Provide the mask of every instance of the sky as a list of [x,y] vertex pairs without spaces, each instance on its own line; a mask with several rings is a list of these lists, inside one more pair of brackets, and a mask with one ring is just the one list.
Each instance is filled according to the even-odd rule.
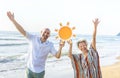
[[75,31],[74,29],[73,32],[75,34],[92,34],[93,30],[93,25],[92,20],[96,19],[94,18],[99,18],[100,22],[97,30],[97,34],[100,35],[115,35],[119,33],[120,31],[120,0],[0,0],[0,31],[17,31],[17,30],[10,20],[8,18],[6,14],[8,10],[15,14],[15,18],[20,25],[27,31],[34,32],[39,32],[45,27],[47,27],[51,29],[52,33],[55,33],[54,29],[59,29],[60,27],[59,23],[61,23],[65,26],[67,22],[70,22],[70,27],[76,27]]

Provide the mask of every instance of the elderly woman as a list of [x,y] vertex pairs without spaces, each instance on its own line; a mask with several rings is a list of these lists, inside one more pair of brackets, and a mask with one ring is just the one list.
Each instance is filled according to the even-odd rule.
[[80,51],[81,49],[82,53],[80,54],[72,54],[72,40],[68,41],[69,46],[70,44],[69,49],[69,56],[72,62],[72,64],[74,71],[74,78],[102,78],[100,67],[99,57],[98,53],[96,49],[96,37],[97,27],[99,23],[99,21],[100,20],[97,19],[93,20],[94,28],[94,30],[91,44],[89,49],[87,49],[87,44],[86,40],[81,40],[77,42],[77,45]]

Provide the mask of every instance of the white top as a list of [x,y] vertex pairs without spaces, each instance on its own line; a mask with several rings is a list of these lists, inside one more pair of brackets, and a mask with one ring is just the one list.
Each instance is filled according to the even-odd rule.
[[31,33],[26,32],[26,35],[29,41],[30,45],[30,47],[28,51],[28,55],[27,66],[30,70],[36,73],[39,73],[45,70],[45,62],[48,55],[50,53],[53,55],[55,55],[57,52],[52,42],[47,41],[43,43],[41,43],[40,37],[39,37],[35,35],[29,34]]

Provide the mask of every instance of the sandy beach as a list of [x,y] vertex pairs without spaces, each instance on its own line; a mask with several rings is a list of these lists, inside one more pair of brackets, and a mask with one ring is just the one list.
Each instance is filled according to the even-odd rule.
[[[48,65],[48,66],[52,66],[47,68],[46,66],[46,71],[45,78],[74,78],[74,75],[73,70],[70,64],[70,62],[68,62],[68,63],[65,61],[64,63],[62,59],[62,62],[58,62],[54,63],[54,66],[53,64],[51,65],[52,64]],[[119,58],[119,62],[116,63],[112,65],[104,66],[101,67],[102,73],[103,78],[120,78],[120,56]],[[4,71],[0,73],[0,78],[25,78],[25,68],[21,69],[12,70],[4,72]],[[65,63],[66,62],[67,63],[68,64],[63,64]],[[68,65],[69,66],[64,66],[64,65]]]
[[119,60],[119,62],[116,63],[112,65],[108,66],[104,66],[100,69],[102,69],[102,72],[103,78],[120,78],[120,61],[120,57],[116,58]]

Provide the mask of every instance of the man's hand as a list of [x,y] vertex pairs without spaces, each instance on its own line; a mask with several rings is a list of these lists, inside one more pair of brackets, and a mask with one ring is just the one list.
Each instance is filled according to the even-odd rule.
[[61,40],[60,41],[59,45],[62,49],[64,47],[65,43],[65,41]]
[[14,19],[14,13],[12,13],[9,11],[8,10],[7,15],[12,22]]

